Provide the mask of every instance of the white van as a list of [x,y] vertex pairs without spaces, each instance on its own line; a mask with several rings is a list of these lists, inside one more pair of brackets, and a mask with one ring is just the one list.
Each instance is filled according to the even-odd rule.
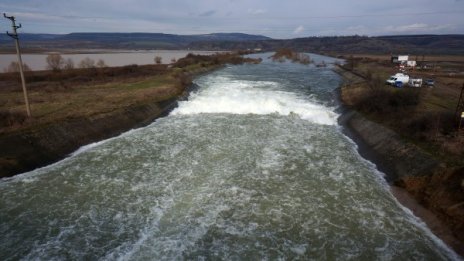
[[401,82],[401,86],[402,85],[408,84],[409,80],[409,76],[405,74],[401,73],[396,73],[396,74],[391,76],[390,78],[386,80],[386,84],[392,85],[395,86],[400,85],[397,83]]

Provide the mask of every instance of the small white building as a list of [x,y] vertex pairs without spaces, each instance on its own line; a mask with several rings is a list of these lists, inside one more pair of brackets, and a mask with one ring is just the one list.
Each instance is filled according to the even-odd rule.
[[399,65],[400,68],[403,69],[406,67],[415,67],[417,66],[417,62],[415,61],[409,60],[409,55],[392,55],[391,58],[391,62]]
[[392,55],[391,58],[391,62],[394,63],[401,63],[399,64],[406,63],[408,61],[409,57],[409,55]]
[[406,64],[406,66],[411,67],[416,67],[417,63],[416,61],[407,61]]

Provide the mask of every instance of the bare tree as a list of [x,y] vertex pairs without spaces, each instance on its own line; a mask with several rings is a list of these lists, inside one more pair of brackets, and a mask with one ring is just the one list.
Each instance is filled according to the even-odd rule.
[[95,68],[95,62],[94,60],[89,58],[90,57],[88,57],[84,58],[79,64],[79,67],[82,68]]
[[104,61],[103,59],[99,59],[96,64],[97,67],[102,68],[107,67],[107,66]]
[[[19,72],[19,63],[15,61],[12,61],[7,68],[4,69],[4,72]],[[23,63],[23,70],[26,71],[31,71],[31,68],[25,63]]]
[[158,56],[155,56],[154,60],[156,64],[161,64],[162,62],[162,57]]
[[350,55],[347,60],[347,65],[350,70],[352,70],[356,68],[358,64],[358,62],[356,58],[351,55]]
[[63,68],[66,70],[69,70],[74,69],[75,65],[74,66],[74,61],[70,58],[69,58],[65,60]]
[[305,64],[310,64],[311,62],[310,56],[309,55],[300,53],[298,56],[298,59],[300,63]]
[[54,71],[58,71],[62,69],[64,65],[65,62],[63,58],[60,54],[49,54],[46,58],[47,65],[47,69],[53,70]]

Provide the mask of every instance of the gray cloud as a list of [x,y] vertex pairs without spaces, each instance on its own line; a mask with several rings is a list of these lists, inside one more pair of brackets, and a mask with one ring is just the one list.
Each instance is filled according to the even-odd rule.
[[213,15],[217,12],[214,10],[210,10],[199,14],[199,16],[204,17],[214,16]]
[[[381,1],[363,0],[349,1],[343,0],[321,1],[311,1],[289,0],[285,1],[269,0],[200,0],[196,1],[180,0],[173,1],[169,0],[85,0],[73,1],[51,0],[38,1],[34,0],[2,0],[0,7],[1,11],[14,14],[23,25],[22,31],[34,33],[66,33],[80,31],[158,32],[180,34],[188,34],[218,32],[238,32],[262,34],[276,38],[292,38],[297,32],[299,37],[315,35],[340,35],[355,34],[378,35],[398,33],[464,33],[464,21],[461,17],[464,12],[464,0],[399,0]],[[8,29],[9,23],[0,19],[0,29]]]

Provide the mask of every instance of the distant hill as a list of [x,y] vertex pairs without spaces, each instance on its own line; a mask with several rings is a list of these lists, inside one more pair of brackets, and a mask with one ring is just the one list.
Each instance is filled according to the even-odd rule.
[[[382,54],[396,53],[417,54],[457,54],[464,55],[464,35],[403,35],[368,37],[362,36],[311,37],[279,40],[263,36],[238,33],[219,33],[195,35],[180,35],[157,33],[73,33],[69,34],[20,34],[21,46],[30,50],[36,50],[87,49],[168,49],[217,50],[260,49],[266,51],[272,51],[283,47],[287,47],[299,51],[322,53],[351,54],[359,53]],[[5,34],[0,34],[0,47],[4,50],[12,50],[14,46],[10,38]]]
[[[259,41],[272,39],[264,36],[244,34],[240,33],[219,33],[195,35],[180,35],[157,33],[71,33],[62,35],[56,34],[20,34],[21,44],[24,48],[43,48],[47,49],[60,48],[97,48],[120,49],[158,49],[162,48],[169,49],[183,49],[188,48],[188,45],[197,42],[212,42],[219,41],[238,42]],[[5,34],[0,34],[0,46],[12,45],[11,39]]]
[[359,53],[382,54],[395,53],[418,54],[464,54],[464,35],[399,35],[395,36],[380,36],[376,37],[358,36],[311,37],[281,40],[262,40],[247,42],[229,42],[225,41],[209,42],[194,42],[188,46],[193,49],[200,49],[219,50],[224,49],[228,50],[239,49],[250,49],[275,50],[279,48],[285,47],[300,51],[322,53],[354,54]]

